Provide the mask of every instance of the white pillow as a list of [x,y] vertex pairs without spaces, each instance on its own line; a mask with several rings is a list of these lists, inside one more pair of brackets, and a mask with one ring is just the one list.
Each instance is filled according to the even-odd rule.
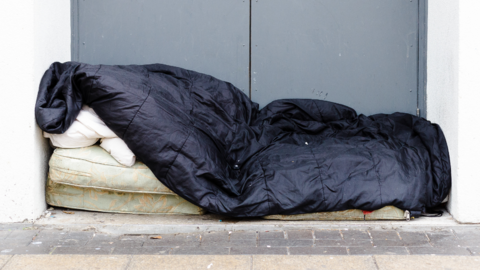
[[93,131],[97,134],[98,138],[114,138],[118,136],[110,129],[106,125],[94,111],[93,109],[84,104],[81,110],[75,121],[75,122],[79,122],[89,129]]
[[130,166],[134,165],[136,158],[133,152],[131,151],[123,140],[117,137],[115,138],[105,138],[101,139],[101,143],[100,146],[113,156],[120,164],[130,167]]
[[54,147],[67,148],[77,148],[90,146],[96,143],[99,139],[99,135],[94,131],[88,128],[83,124],[78,121],[74,121],[70,127],[65,133],[61,134],[51,134],[44,132],[44,138],[50,138],[51,142]]
[[86,105],[84,105],[76,119],[65,133],[61,134],[51,134],[44,132],[44,137],[49,138],[54,147],[67,148],[76,148],[87,147],[95,144],[100,139],[102,139],[100,146],[108,152],[121,164],[127,166],[132,166],[135,162],[135,156],[122,139],[118,138],[114,132],[106,126],[106,125],[94,111],[93,109]]

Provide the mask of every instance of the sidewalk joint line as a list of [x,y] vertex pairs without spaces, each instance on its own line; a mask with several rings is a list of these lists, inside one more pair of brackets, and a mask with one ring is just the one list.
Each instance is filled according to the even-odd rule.
[[397,230],[395,230],[395,231],[397,235],[400,239],[400,240],[404,241],[403,240],[401,236]]
[[316,243],[315,230],[312,230],[313,245],[312,247],[316,247]]
[[424,231],[423,232],[424,234],[427,238],[428,242],[431,247],[434,247],[432,243],[431,244],[431,240],[427,233]]
[[[370,230],[371,229],[365,231],[368,233],[368,234],[371,240],[373,240],[373,238],[371,234]],[[372,241],[372,243],[373,243],[373,242]]]
[[133,254],[129,256],[129,260],[125,268],[124,269],[124,270],[128,270],[129,269],[131,264],[133,260]]
[[14,254],[14,255],[10,257],[7,261],[0,269],[0,270],[5,268],[10,262],[13,258],[14,257],[18,255],[16,254]]
[[374,264],[377,270],[381,270],[380,269],[376,260],[375,255],[370,256],[372,257]]
[[455,230],[451,229],[450,229],[452,233],[457,240],[461,240],[460,239],[457,234]]

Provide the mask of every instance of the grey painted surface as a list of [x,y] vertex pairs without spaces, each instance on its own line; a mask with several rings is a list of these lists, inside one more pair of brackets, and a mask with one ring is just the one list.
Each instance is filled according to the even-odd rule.
[[418,0],[396,0],[392,1],[378,0],[252,0],[252,78],[252,99],[262,106],[275,99],[282,98],[313,98],[337,102],[352,107],[363,114],[402,112],[416,114],[418,93],[418,36],[419,4]]
[[249,80],[249,14],[250,4],[248,0],[135,0],[72,0],[72,60],[95,64],[138,64],[161,63],[177,66],[202,72],[230,82],[248,94]]
[[[195,70],[231,82],[248,94],[251,83],[251,98],[262,106],[275,99],[282,98],[313,98],[329,100],[353,107],[360,113],[370,114],[400,111],[415,114],[418,106],[421,116],[425,116],[425,40],[426,34],[425,15],[425,0],[256,0],[252,0],[251,44],[249,43],[250,19],[250,0],[97,0],[72,0],[72,60],[95,64],[132,64],[163,63]],[[249,79],[249,64],[253,69]]]

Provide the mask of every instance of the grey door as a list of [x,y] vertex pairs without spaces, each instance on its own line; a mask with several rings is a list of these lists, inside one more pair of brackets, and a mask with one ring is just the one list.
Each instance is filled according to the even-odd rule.
[[247,93],[249,89],[249,17],[250,4],[248,0],[96,0],[72,0],[72,60],[93,64],[139,64],[162,63],[190,69],[209,74],[232,83]]
[[251,98],[262,106],[275,99],[284,98],[309,98],[327,100],[347,105],[364,114],[401,112],[417,114],[419,47],[419,0],[253,0],[252,4],[251,61],[252,70],[251,79]]
[[402,112],[415,113],[424,106],[422,59],[424,0],[87,0],[72,0],[72,60],[95,64],[135,64],[162,63],[199,71],[230,82],[242,90],[263,107],[270,101],[281,98],[311,98],[332,101],[350,106],[363,114]]

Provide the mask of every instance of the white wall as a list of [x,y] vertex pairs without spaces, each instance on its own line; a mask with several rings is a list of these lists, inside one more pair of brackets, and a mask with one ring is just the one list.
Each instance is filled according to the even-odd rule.
[[446,136],[449,147],[452,167],[453,184],[448,209],[457,221],[467,223],[480,223],[480,175],[478,171],[480,167],[480,160],[477,156],[480,152],[480,123],[477,119],[480,97],[480,39],[478,32],[480,25],[480,17],[477,12],[480,8],[480,0],[430,0],[428,6],[428,37],[427,60],[427,116],[430,121],[440,124]]
[[0,1],[0,33],[2,37],[0,43],[0,124],[2,132],[0,134],[0,222],[13,222],[36,219],[46,208],[44,192],[47,160],[50,150],[36,124],[34,116],[34,106],[39,83],[43,73],[53,61],[70,61],[70,0],[16,0],[14,1]]
[[480,222],[480,178],[479,167],[480,169],[480,122],[478,119],[478,113],[480,98],[480,38],[479,34],[480,22],[480,17],[478,13],[480,9],[480,1],[476,0],[461,0],[459,8],[459,36],[458,89],[458,107],[459,111],[458,132],[458,180],[456,184],[457,196],[457,203],[453,209],[455,218],[462,222]]

